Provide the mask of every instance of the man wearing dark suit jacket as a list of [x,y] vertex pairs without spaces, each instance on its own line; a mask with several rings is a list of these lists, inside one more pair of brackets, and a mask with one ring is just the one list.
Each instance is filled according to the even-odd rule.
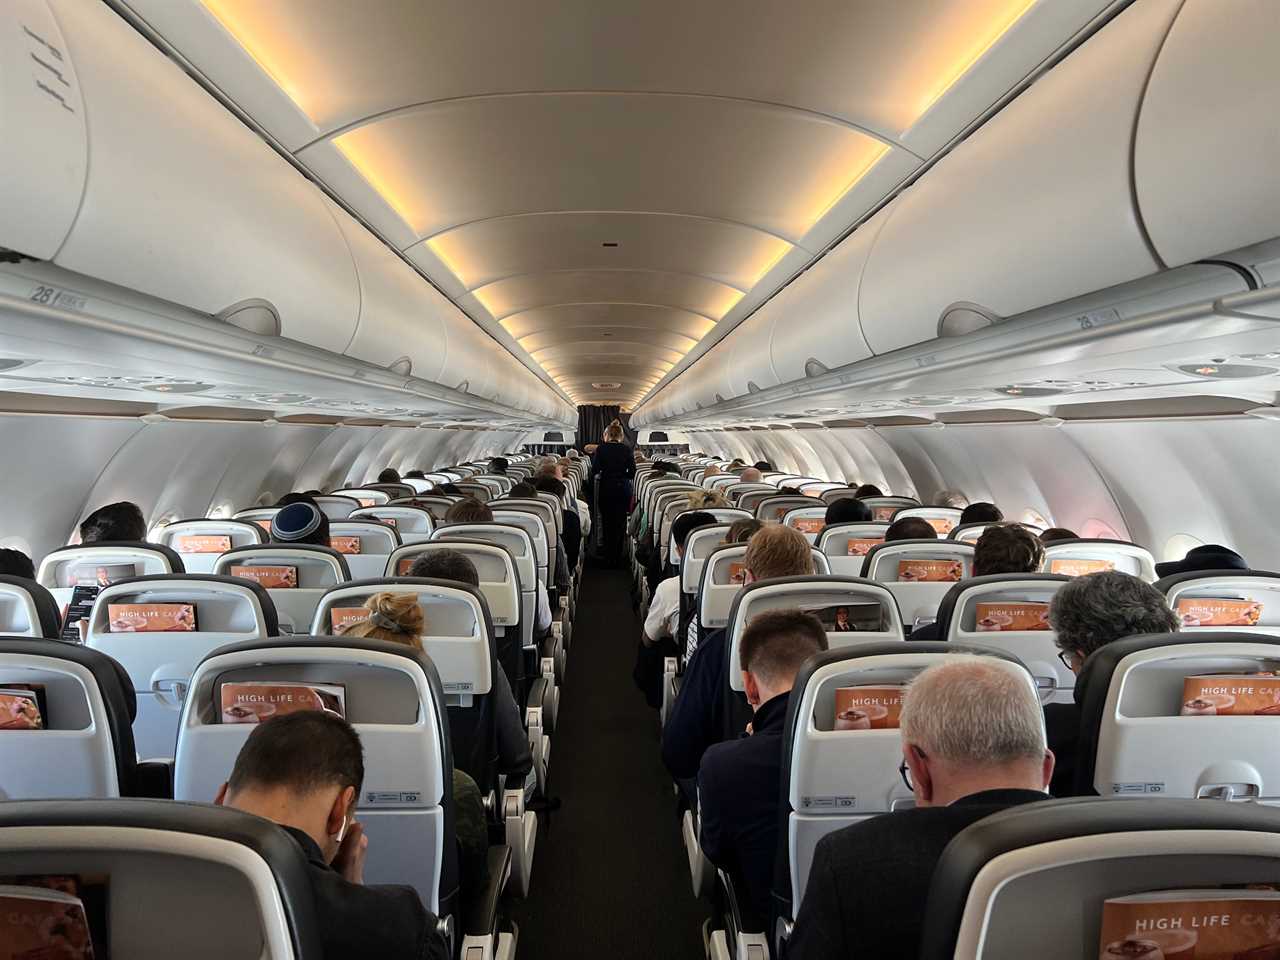
[[732,878],[745,921],[744,929],[755,931],[768,930],[770,896],[778,839],[782,742],[792,685],[800,668],[809,657],[828,648],[824,625],[815,616],[793,609],[763,612],[752,619],[741,637],[740,658],[746,694],[754,712],[750,731],[736,740],[713,745],[704,753],[698,776],[698,796],[700,807],[700,844],[708,859]]
[[1007,807],[1047,799],[1045,789],[1052,776],[1054,758],[1047,748],[1040,704],[1028,678],[1007,662],[975,657],[937,665],[921,673],[908,688],[900,718],[905,772],[916,798],[917,808],[879,816],[832,833],[819,841],[787,953],[789,960],[820,960],[866,956],[884,960],[916,960],[932,874],[947,843],[968,826]]

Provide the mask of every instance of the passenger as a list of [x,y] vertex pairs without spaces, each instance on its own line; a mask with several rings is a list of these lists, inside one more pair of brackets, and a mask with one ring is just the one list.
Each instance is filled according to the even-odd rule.
[[764,523],[756,518],[743,518],[735,521],[731,524],[726,535],[725,543],[740,543],[749,541],[753,535],[764,527]]
[[[498,769],[503,775],[523,781],[532,769],[532,758],[519,710],[504,670],[493,670],[492,685],[492,696],[495,707],[495,721],[498,737]],[[472,561],[457,550],[439,550],[422,554],[414,562],[409,571],[410,576],[462,583],[475,588],[479,588],[479,575]],[[415,646],[421,647],[420,639]]]
[[1078,539],[1078,534],[1069,529],[1060,527],[1050,527],[1039,534],[1039,538],[1043,544],[1048,544],[1056,541],[1074,539]]
[[[973,576],[1001,574],[1035,573],[1041,569],[1044,559],[1044,548],[1038,537],[1027,528],[1017,524],[989,526],[975,544],[973,560]],[[937,621],[924,625],[912,632],[910,637],[911,641],[934,641],[945,640]]]
[[386,885],[364,886],[362,875],[369,842],[354,814],[364,779],[363,749],[358,735],[346,720],[324,711],[302,711],[274,718],[255,726],[240,750],[229,779],[219,790],[214,802],[277,822],[298,843],[306,857],[325,960],[359,956],[412,960],[447,960],[450,952],[434,918],[424,907],[416,892],[408,886]]
[[308,544],[328,547],[330,543],[330,524],[328,518],[312,501],[299,501],[283,507],[271,519],[270,542],[284,544]]
[[960,524],[977,523],[998,523],[1004,521],[1004,515],[995,505],[989,502],[976,502],[963,508],[960,519]]
[[95,543],[128,541],[139,542],[145,541],[147,536],[146,521],[140,508],[132,502],[122,501],[101,507],[94,511],[79,525],[80,543],[86,545]]
[[730,504],[724,495],[717,490],[702,490],[690,492],[687,499],[690,509],[700,509],[729,508]]
[[1240,554],[1226,547],[1215,544],[1196,546],[1186,553],[1182,560],[1156,563],[1156,575],[1161,578],[1186,573],[1231,569],[1240,570],[1249,570],[1248,563]]
[[509,462],[505,457],[496,456],[489,459],[488,469],[491,474],[506,476],[509,467]]
[[284,507],[298,502],[315,504],[315,496],[320,495],[310,491],[306,492],[291,492],[284,495],[275,503],[275,507]]
[[[645,695],[650,706],[657,708],[662,704],[662,671],[664,658],[677,656],[681,653],[679,636],[681,604],[681,578],[678,573],[661,581],[653,592],[642,632],[641,644],[633,671],[633,680]],[[679,556],[683,557],[688,537],[694,530],[717,523],[713,514],[700,511],[690,511],[678,515],[673,522],[670,535]]]
[[963,510],[970,506],[968,498],[961,491],[951,490],[941,490],[936,493],[932,501],[933,506],[959,509]]
[[748,467],[741,472],[739,479],[741,483],[763,483],[763,476],[760,470],[755,467]]
[[[677,781],[695,778],[705,750],[722,739],[724,726],[724,691],[728,684],[725,630],[712,631],[698,644],[687,664],[682,687],[663,732],[662,747],[664,763]],[[745,583],[785,576],[812,576],[814,572],[812,549],[803,535],[789,527],[776,524],[766,526],[750,538],[743,561]]]
[[399,483],[401,479],[400,474],[395,469],[388,467],[380,472],[377,478],[377,483],[386,484],[392,484]]
[[460,497],[465,497],[466,493],[453,482],[447,482],[436,487],[435,492],[451,496]]
[[720,467],[712,463],[705,468],[704,479],[707,478],[723,475]]
[[12,548],[0,548],[0,575],[15,577],[31,580],[35,580],[35,571],[32,559],[22,552]]
[[854,491],[854,496],[860,499],[885,496],[877,485],[869,484],[862,484],[857,486]]
[[884,542],[892,542],[902,540],[925,539],[937,539],[937,533],[933,526],[924,519],[919,517],[907,517],[895,521],[885,530]]
[[[1133,635],[1170,633],[1178,629],[1179,621],[1160,591],[1138,578],[1116,571],[1105,571],[1075,578],[1064,584],[1055,594],[1050,604],[1048,617],[1062,661],[1078,675],[1086,659],[1097,650],[1114,641]],[[1058,758],[1058,769],[1054,776],[1053,790],[1057,796],[1072,796],[1075,792],[1075,778],[1081,711],[1078,699],[1070,704],[1052,703],[1044,707],[1049,744]],[[1075,690],[1077,698],[1084,688],[1077,686]]]
[[761,460],[754,463],[754,468],[761,471],[773,471],[773,467],[769,461],[765,460]]
[[484,503],[474,497],[464,497],[464,499],[452,504],[446,512],[444,520],[445,523],[472,523],[493,522],[492,510]]
[[934,870],[947,844],[966,827],[1006,808],[1047,799],[1045,791],[1053,772],[1054,756],[1047,748],[1038,699],[1028,681],[980,658],[932,666],[917,676],[905,694],[900,723],[904,760],[902,775],[914,793],[917,807],[871,818],[824,836],[817,844],[804,896],[787,949],[788,960],[863,956],[886,960],[914,960],[918,955],[927,899]]
[[739,739],[713,745],[704,754],[698,773],[701,846],[709,861],[730,875],[747,917],[747,930],[769,930],[771,891],[778,840],[779,789],[782,767],[782,742],[792,687],[799,669],[809,657],[828,648],[825,628],[815,616],[796,610],[775,610],[759,614],[750,621],[740,640],[740,663],[746,695],[754,714],[749,730]]
[[802,493],[799,488],[789,485],[779,487],[779,495],[800,496]]
[[530,499],[537,499],[537,491],[531,483],[522,480],[521,482],[514,484],[508,494],[509,498]]
[[631,506],[632,492],[632,479],[635,473],[635,463],[632,451],[624,442],[624,432],[620,421],[614,420],[604,431],[604,443],[597,448],[592,458],[594,475],[596,479],[596,500],[603,529],[603,549],[602,564],[606,567],[617,567],[623,564],[623,538],[626,528],[626,518]]
[[860,522],[869,522],[874,518],[870,507],[856,497],[848,496],[835,500],[827,506],[825,517],[825,525],[829,526],[837,523]]
[[426,479],[424,471],[417,469],[407,471],[404,475],[404,479]]
[[533,484],[535,491],[549,493],[556,497],[561,506],[562,521],[561,542],[565,551],[568,571],[576,569],[580,550],[584,535],[577,510],[567,507],[568,489],[562,480],[550,474],[542,474],[536,478]]

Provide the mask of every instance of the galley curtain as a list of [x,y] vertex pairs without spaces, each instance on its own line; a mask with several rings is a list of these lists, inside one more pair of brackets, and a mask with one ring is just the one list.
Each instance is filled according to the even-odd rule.
[[584,405],[578,407],[579,420],[577,434],[577,448],[582,449],[587,443],[600,443],[605,429],[615,418],[622,423],[626,443],[634,448],[638,437],[637,433],[630,428],[630,414],[623,413],[618,405]]

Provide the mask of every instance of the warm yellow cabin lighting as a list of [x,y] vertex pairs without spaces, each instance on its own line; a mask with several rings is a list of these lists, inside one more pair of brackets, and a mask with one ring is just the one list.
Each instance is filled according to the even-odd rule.
[[252,17],[247,18],[242,15],[244,4],[228,0],[201,0],[203,6],[236,41],[248,55],[309,120],[315,122],[315,114],[309,109],[300,86],[291,80],[283,47],[277,38],[269,39],[263,35],[262,28],[251,23]]

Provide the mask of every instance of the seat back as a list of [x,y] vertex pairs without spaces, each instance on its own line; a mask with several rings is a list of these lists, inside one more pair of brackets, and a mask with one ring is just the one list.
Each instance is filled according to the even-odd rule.
[[59,640],[61,625],[59,606],[50,591],[33,580],[0,574],[0,636],[20,636]]
[[263,530],[264,538],[263,543],[270,540],[273,516],[282,508],[274,506],[268,507],[257,507],[240,510],[233,515],[233,519],[253,524]]
[[497,474],[482,474],[474,478],[478,481],[484,483],[495,491],[495,496],[501,496],[506,494],[514,485],[513,479],[509,476]]
[[[394,498],[388,491],[380,489],[363,487],[351,487],[332,491],[331,496],[353,499],[357,501],[357,508],[367,508],[385,504]],[[412,496],[415,492],[410,488],[406,488],[404,492],[397,496]]]
[[496,494],[494,489],[483,483],[469,480],[470,481],[459,481],[455,484],[458,489],[462,491],[465,496],[471,497],[482,502],[487,502],[492,499],[496,499]]
[[1131,542],[1107,539],[1082,539],[1055,541],[1045,545],[1044,572],[1075,576],[1112,569],[1135,576],[1149,583],[1157,581],[1154,559],[1148,550]]
[[548,501],[540,499],[514,498],[504,498],[493,508],[504,512],[511,511],[532,513],[539,517],[543,524],[546,543],[548,578],[547,582],[549,587],[554,586],[554,573],[557,568],[557,559],[559,547],[559,527],[557,523],[557,512]]
[[[750,515],[745,511],[734,508],[706,508],[696,511],[709,514],[716,519],[715,528],[719,531],[720,539],[724,538],[730,525],[738,519],[750,519]],[[677,549],[677,545],[670,535],[670,529],[675,521],[673,517],[668,525],[664,539],[667,544],[666,554],[668,563],[673,567],[679,569],[682,563],[682,559]],[[692,588],[689,592],[696,592],[697,582],[696,576],[691,582]],[[693,512],[691,508],[687,508],[679,512]],[[676,519],[681,514],[677,512]],[[688,548],[686,542],[686,554]],[[705,552],[703,557],[705,561]]]
[[890,524],[886,522],[846,522],[823,527],[816,541],[817,548],[826,555],[833,574],[844,576],[862,576],[865,555],[875,546],[883,542],[884,534]]
[[826,507],[822,505],[792,507],[781,516],[781,523],[795,529],[803,535],[810,544],[816,543],[819,535],[825,527]]
[[277,612],[279,630],[283,633],[305,633],[314,616],[319,599],[331,586],[351,580],[350,572],[343,555],[329,547],[305,544],[266,544],[260,546],[239,548],[221,555],[215,564],[215,575],[247,578],[265,587]]
[[126,671],[138,707],[133,725],[136,752],[143,758],[170,758],[174,755],[179,715],[196,665],[212,651],[229,643],[265,639],[279,633],[276,611],[267,591],[255,582],[228,576],[182,574],[142,577],[113,584],[102,591],[90,617],[85,645],[113,657]]
[[401,544],[397,527],[371,518],[352,518],[330,523],[330,546],[343,555],[352,577],[357,579],[382,576],[386,566],[387,559]]
[[891,522],[900,509],[920,506],[919,501],[911,497],[889,496],[862,498],[864,503],[871,509],[873,521]]
[[[776,488],[766,485],[749,485],[757,488],[740,491],[737,486],[730,488],[730,499],[737,507],[751,512],[754,517],[761,503],[767,499],[774,498],[779,496]],[[731,496],[732,492],[739,494],[735,497]]]
[[[46,916],[72,931],[86,923],[96,956],[128,957],[132,960],[164,960],[177,956],[201,960],[223,957],[252,957],[258,960],[313,960],[324,955],[309,866],[301,847],[282,828],[262,818],[225,807],[186,805],[160,800],[99,800],[10,802],[0,805],[0,857],[7,873],[24,878],[24,902],[34,892],[40,899],[23,904],[34,917]],[[27,957],[73,956],[47,946],[26,951],[33,944],[10,940],[4,945]],[[49,879],[63,878],[55,893]]]
[[425,508],[405,505],[385,505],[362,509],[353,512],[348,520],[374,520],[394,527],[401,543],[405,544],[420,542],[430,539],[436,524],[429,510]]
[[247,520],[221,519],[192,519],[172,522],[160,528],[156,541],[178,553],[182,558],[185,571],[191,573],[211,573],[218,555],[233,548],[264,543],[269,539],[269,529]]
[[828,505],[840,499],[854,498],[855,489],[844,485],[833,485],[833,486],[821,492],[818,498]]
[[703,568],[710,554],[718,547],[724,544],[730,525],[725,522],[694,529],[689,535],[685,545],[685,552],[680,564],[681,592],[690,596],[696,595],[700,586]]
[[[746,543],[716,545],[707,555],[703,564],[698,593],[698,611],[700,628],[705,632],[727,626],[731,607],[744,582],[745,571],[744,560],[747,548]],[[816,575],[823,576],[830,573],[826,557],[814,549],[812,553]]]
[[1077,681],[1081,718],[1075,793],[1125,797],[1152,796],[1262,800],[1280,804],[1280,755],[1274,748],[1280,732],[1280,685],[1275,678],[1250,677],[1234,682],[1229,676],[1280,670],[1280,638],[1258,634],[1206,631],[1130,637],[1105,645],[1088,658]]
[[807,480],[796,486],[805,496],[821,501],[823,494],[829,491],[836,491],[848,489],[845,484],[814,480]]
[[1158,580],[1154,586],[1165,594],[1169,606],[1180,617],[1180,631],[1191,633],[1207,630],[1228,629],[1236,633],[1256,633],[1280,636],[1280,574],[1265,571],[1224,570],[1195,572],[1175,575]]
[[688,508],[688,495],[699,491],[686,488],[679,488],[674,490],[664,490],[655,496],[649,513],[650,523],[649,534],[652,543],[665,545],[670,521],[676,514]]
[[925,540],[905,540],[875,545],[865,556],[863,570],[866,577],[886,584],[898,601],[904,623],[909,627],[936,619],[938,607],[952,584],[972,576],[973,545],[953,541]]
[[961,510],[956,508],[932,506],[913,506],[902,508],[895,512],[892,519],[896,520],[914,517],[923,519],[931,525],[940,538],[945,538],[960,524]]
[[215,652],[198,665],[182,716],[174,771],[175,799],[207,804],[233,769],[236,757],[257,721],[280,712],[279,703],[306,702],[345,716],[359,734],[364,750],[365,777],[358,803],[358,817],[370,841],[365,883],[407,883],[415,888],[429,911],[447,916],[456,891],[456,855],[454,850],[451,793],[452,761],[444,695],[432,658],[407,645],[355,638],[299,637],[291,639],[230,645]]
[[[549,546],[546,524],[540,515],[516,509],[506,510],[498,508],[493,511],[494,522],[501,525],[518,527],[524,531],[532,548],[532,568],[536,578],[545,584],[548,578]],[[525,580],[522,573],[522,589],[530,592],[536,589],[536,581],[532,579]],[[524,559],[518,558],[521,570],[527,570]]]
[[374,501],[378,499],[376,492],[369,491],[364,493],[361,497],[342,495],[325,495],[314,497],[315,504],[325,515],[330,520],[336,520],[345,519],[355,510],[363,506],[374,506],[376,502],[363,503],[364,500]]
[[356,489],[363,491],[379,491],[387,494],[389,500],[399,499],[413,496],[417,491],[416,486],[407,482],[402,479],[399,483],[369,483]]
[[[1274,953],[1275,892],[1267,892],[1280,868],[1280,813],[1264,807],[1171,800],[1084,799],[1046,802],[1014,807],[981,820],[961,832],[944,851],[932,876],[919,956],[923,960],[983,960],[1033,955],[1039,960],[1076,960],[1080,957],[1263,957]],[[1112,905],[1109,920],[1104,901],[1175,887],[1199,892],[1183,899],[1172,893]],[[1124,941],[1148,941],[1133,945],[1137,950],[1125,950]]]
[[952,529],[947,535],[948,539],[975,544],[985,531],[992,526],[1022,526],[1029,530],[1038,537],[1043,532],[1043,528],[1037,525],[1022,522],[1014,523],[1006,521],[997,523],[985,522],[974,522],[961,524]]
[[[112,582],[137,576],[185,572],[185,568],[178,554],[166,546],[142,542],[101,542],[88,545],[70,546],[55,550],[45,556],[38,568],[37,581],[48,590],[60,608],[65,611],[64,626],[65,638],[78,641],[79,633],[73,633],[75,621],[87,613],[87,608],[98,590]],[[81,593],[75,610],[69,606],[78,588]]]
[[719,474],[708,477],[704,477],[700,482],[702,487],[709,490],[722,490],[729,486],[739,482],[737,476],[730,474]]
[[435,483],[429,479],[426,478],[404,477],[401,482],[412,490],[414,494],[426,493],[434,488]]
[[1076,676],[1059,658],[1055,632],[1048,623],[1048,609],[1054,595],[1070,578],[1048,574],[998,574],[971,578],[953,585],[941,603],[938,612],[939,636],[946,641],[999,649],[1020,658],[1035,679],[1043,702],[1072,703]]
[[387,507],[414,507],[426,510],[436,525],[442,522],[450,507],[461,498],[441,494],[421,495],[389,502]]
[[787,495],[779,495],[775,495],[755,501],[754,512],[755,517],[766,523],[781,523],[785,515],[792,509],[813,507],[813,499],[805,496]]
[[919,673],[931,666],[981,655],[1031,682],[1030,674],[1012,657],[937,643],[878,643],[831,650],[811,657],[797,675],[791,694],[783,740],[783,800],[780,811],[780,854],[776,861],[774,890],[781,917],[792,919],[797,914],[805,894],[815,847],[825,835],[873,816],[914,806],[914,799],[899,773],[903,745],[897,727],[903,688]]
[[0,730],[0,791],[10,800],[131,796],[136,792],[136,758],[132,728],[134,702],[128,679],[120,665],[99,651],[41,639],[0,637],[0,700],[5,706],[6,726]]
[[556,495],[546,492],[538,492],[537,498],[550,508],[551,516],[556,528],[557,536],[563,535],[563,512],[565,508],[565,504]]

